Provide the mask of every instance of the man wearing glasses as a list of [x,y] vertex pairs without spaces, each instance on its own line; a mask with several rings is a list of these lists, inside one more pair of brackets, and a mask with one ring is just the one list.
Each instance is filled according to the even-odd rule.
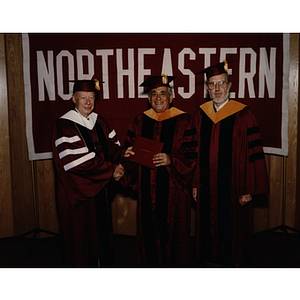
[[199,142],[199,159],[194,181],[193,196],[197,202],[196,217],[196,234],[197,256],[202,266],[228,267],[235,266],[241,266],[248,262],[251,247],[252,225],[252,195],[269,193],[268,180],[261,138],[256,120],[249,107],[239,102],[229,99],[231,81],[227,73],[228,65],[225,61],[197,73],[205,73],[207,77],[206,85],[211,101],[207,101],[197,109],[194,119]]

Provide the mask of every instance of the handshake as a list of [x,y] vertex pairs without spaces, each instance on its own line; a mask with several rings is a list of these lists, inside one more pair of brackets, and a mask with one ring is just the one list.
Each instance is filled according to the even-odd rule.
[[[124,175],[124,168],[122,164],[118,164],[120,165],[117,165],[113,174],[113,179],[114,177],[115,181],[119,181]],[[131,157],[129,156],[136,154],[132,151],[133,147],[132,145],[131,147],[127,148],[125,152],[124,157],[129,158],[127,157]]]

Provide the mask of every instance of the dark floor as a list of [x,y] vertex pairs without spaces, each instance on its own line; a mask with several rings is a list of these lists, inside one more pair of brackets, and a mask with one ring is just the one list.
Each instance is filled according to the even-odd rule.
[[[0,239],[0,267],[4,267],[13,268],[17,267],[22,268],[38,267],[47,268],[64,267],[62,256],[61,245],[59,237],[55,237],[39,239],[11,237]],[[294,233],[272,232],[264,232],[255,234],[253,242],[253,262],[251,267],[256,268],[300,268],[300,235]],[[135,260],[135,237],[120,235],[114,235],[114,247],[115,265],[120,268],[124,268],[136,267]]]

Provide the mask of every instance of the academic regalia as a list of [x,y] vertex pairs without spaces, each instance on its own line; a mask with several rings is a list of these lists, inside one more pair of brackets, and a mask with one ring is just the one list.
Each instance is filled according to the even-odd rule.
[[57,192],[60,227],[64,242],[66,266],[97,266],[100,256],[100,266],[111,265],[111,228],[110,205],[107,199],[107,188],[114,172],[116,166],[121,160],[125,151],[119,145],[115,131],[111,129],[105,119],[92,112],[87,119],[82,116],[75,110],[71,110],[56,121],[53,136],[53,154],[57,172]]
[[199,142],[199,161],[195,174],[195,184],[198,188],[198,195],[196,214],[196,233],[197,255],[201,262],[210,262],[226,266],[230,266],[242,264],[248,256],[248,252],[251,248],[251,241],[253,228],[252,221],[252,201],[242,207],[239,202],[239,196],[247,194],[264,194],[269,192],[268,180],[262,143],[257,123],[250,108],[238,102],[231,100],[226,105],[216,112],[212,101],[206,102],[197,109],[194,120]]
[[129,127],[126,148],[134,143],[137,135],[164,143],[161,153],[166,153],[170,156],[171,162],[170,166],[153,168],[137,165],[131,172],[130,180],[133,188],[138,192],[137,217],[137,262],[143,266],[188,266],[191,228],[191,188],[190,184],[193,177],[196,164],[197,150],[196,132],[190,115],[173,107],[161,113],[156,113],[152,108],[137,116]]

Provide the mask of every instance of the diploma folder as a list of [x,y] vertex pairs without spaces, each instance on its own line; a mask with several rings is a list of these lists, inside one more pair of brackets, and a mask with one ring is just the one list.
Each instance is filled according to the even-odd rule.
[[143,165],[150,168],[155,169],[155,165],[153,162],[153,156],[158,153],[160,153],[162,149],[164,144],[160,142],[150,139],[139,136],[138,136],[135,141],[135,142],[133,146],[133,151],[136,154],[129,157],[129,161],[134,162],[138,164]]

